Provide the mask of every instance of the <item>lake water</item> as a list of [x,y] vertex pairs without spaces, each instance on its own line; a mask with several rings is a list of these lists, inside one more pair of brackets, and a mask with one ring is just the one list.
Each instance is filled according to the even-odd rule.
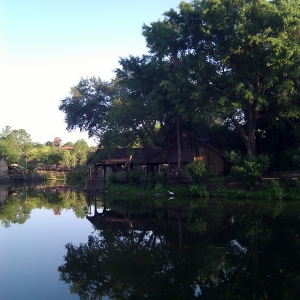
[[26,200],[25,190],[21,189],[19,194],[13,196],[9,196],[1,208],[1,214],[0,218],[2,222],[0,229],[0,260],[1,264],[0,273],[0,299],[79,299],[78,295],[71,295],[68,289],[68,286],[59,280],[59,275],[57,271],[58,266],[63,263],[63,257],[66,253],[64,245],[69,242],[78,243],[85,241],[88,235],[93,232],[93,226],[84,218],[78,218],[72,209],[62,207],[60,215],[54,213],[59,204],[59,197],[57,203],[53,203],[52,208],[46,200],[49,195],[54,199],[55,193],[44,196],[42,192],[36,196],[28,195]]
[[55,186],[15,187],[1,186],[0,227],[0,299],[10,300],[19,299],[204,299],[300,299],[300,201],[286,203],[274,200],[256,201],[223,201],[194,199],[191,205],[180,205],[178,201],[159,199],[152,201],[137,199],[130,202],[120,197],[105,198],[101,195],[88,195],[71,187]]

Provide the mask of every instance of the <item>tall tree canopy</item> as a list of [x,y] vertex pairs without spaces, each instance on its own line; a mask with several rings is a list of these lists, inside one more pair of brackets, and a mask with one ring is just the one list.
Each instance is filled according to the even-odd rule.
[[6,127],[2,129],[2,133],[0,133],[0,155],[4,155],[7,159],[9,163],[21,160],[25,155],[27,156],[29,152],[33,145],[31,141],[31,136],[23,129],[16,130],[16,129],[12,130],[10,126],[6,126]]
[[124,58],[120,60],[121,67],[116,70],[116,79],[110,83],[105,83],[98,79],[81,80],[77,86],[72,88],[70,96],[62,100],[59,109],[66,114],[67,128],[71,130],[77,127],[88,132],[90,136],[95,135],[107,141],[114,141],[121,146],[137,143],[144,146],[161,144],[162,136],[167,134],[169,127],[177,123],[177,130],[183,122],[191,122],[195,114],[218,116],[223,123],[230,121],[231,126],[237,132],[244,144],[248,155],[252,156],[256,154],[256,135],[263,130],[261,119],[270,118],[284,118],[295,124],[300,118],[299,94],[300,82],[300,1],[273,0],[195,0],[190,3],[182,1],[177,10],[172,9],[164,13],[164,18],[149,25],[144,24],[142,29],[149,51],[148,56]]
[[119,83],[126,91],[126,97],[119,100],[126,112],[123,116],[117,119],[124,125],[127,124],[131,129],[139,138],[143,146],[161,146],[163,142],[164,138],[167,134],[168,127],[175,115],[168,109],[168,95],[166,91],[162,86],[162,82],[167,78],[167,66],[156,57],[149,56],[135,57],[131,56],[128,58],[123,58],[119,61],[121,68],[116,69],[116,75]]
[[[257,120],[264,117],[275,116],[294,118],[299,118],[299,108],[298,99],[299,84],[300,42],[299,38],[300,26],[300,1],[277,1],[255,0],[251,1],[239,0],[208,0],[206,1],[195,1],[191,3],[181,2],[178,12],[173,9],[165,13],[165,20],[154,23],[149,27],[145,27],[146,33],[157,28],[159,24],[171,24],[176,27],[177,36],[171,35],[163,35],[174,41],[184,41],[186,49],[183,53],[186,61],[190,61],[189,73],[194,75],[193,81],[199,89],[198,95],[201,105],[208,105],[212,111],[220,113],[224,118],[229,118],[245,144],[248,155],[255,155],[255,132],[257,128]],[[151,44],[157,43],[157,53],[172,53],[168,43],[162,43],[163,40],[158,31]]]

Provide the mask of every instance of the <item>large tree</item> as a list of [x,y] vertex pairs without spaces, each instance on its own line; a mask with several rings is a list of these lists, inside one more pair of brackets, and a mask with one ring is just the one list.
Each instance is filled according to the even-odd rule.
[[77,163],[83,171],[89,152],[89,147],[86,141],[82,139],[81,140],[77,140],[74,146],[74,151],[73,155],[75,155],[77,159]]
[[[299,100],[298,92],[300,87],[299,75],[300,69],[300,1],[270,0],[207,0],[190,2],[181,2],[177,11],[172,9],[164,14],[164,19],[142,27],[150,55],[139,58],[120,59],[121,68],[116,70],[117,80],[108,84],[94,78],[89,80],[81,80],[77,86],[72,88],[70,96],[62,100],[59,109],[65,112],[68,129],[72,130],[77,127],[101,138],[120,146],[139,144],[143,145],[156,145],[160,137],[158,133],[167,125],[174,124],[171,119],[176,120],[178,133],[182,122],[189,121],[194,114],[216,114],[225,121],[229,121],[244,143],[248,156],[256,155],[256,134],[261,123],[260,119],[274,117],[287,119],[294,124],[300,119]],[[178,165],[180,170],[180,159]]]
[[[164,65],[167,70],[167,75],[159,84],[164,90],[165,97],[161,101],[166,111],[169,111],[176,121],[176,125],[178,152],[178,163],[177,170],[180,179],[181,167],[181,136],[180,138],[181,123],[185,120],[190,119],[196,108],[194,99],[193,99],[196,86],[193,77],[190,66],[189,67],[190,60],[186,60],[186,55],[188,52],[188,44],[185,36],[181,29],[175,14],[171,17],[167,17],[167,12],[163,21],[152,22],[149,26],[145,24],[143,26],[143,34],[146,38],[147,46],[151,54],[159,59]],[[172,13],[176,11],[171,10]]]
[[[124,79],[127,75],[128,69],[126,66],[126,59],[121,59],[119,63],[125,67],[121,70],[115,70],[120,76],[108,83],[95,78],[85,79],[81,79],[77,85],[71,89],[70,96],[62,100],[59,109],[64,112],[68,130],[72,130],[78,128],[82,131],[87,131],[89,135],[97,138],[102,146],[105,145],[106,150],[118,147],[132,147],[138,144],[145,146],[156,143],[155,127],[156,123],[149,114],[150,106],[142,102],[135,101],[137,90],[133,91],[132,87],[129,82]],[[131,58],[127,62],[135,60]],[[135,85],[139,84],[136,80]]]
[[90,137],[98,135],[106,126],[106,117],[111,105],[111,99],[114,94],[114,88],[111,83],[103,81],[99,78],[92,77],[92,78],[81,79],[77,85],[72,87],[69,96],[62,100],[58,109],[65,113],[65,119],[68,131],[78,128],[82,131],[87,131]]
[[10,126],[6,126],[6,127],[2,129],[2,133],[0,133],[0,155],[4,155],[7,159],[9,163],[17,161],[25,161],[24,156],[27,157],[30,150],[33,146],[30,135],[23,129],[16,130],[16,129],[12,130]]
[[114,110],[115,115],[114,119],[118,121],[119,127],[125,127],[136,135],[141,142],[142,146],[162,147],[165,138],[168,134],[168,126],[173,122],[174,114],[168,107],[168,94],[162,83],[167,79],[168,68],[167,64],[156,57],[143,55],[145,56],[138,57],[121,58],[119,62],[121,67],[116,70],[116,74],[118,82],[126,92],[126,97],[122,97],[116,104],[119,110]]
[[[173,35],[164,35],[167,41],[163,40],[161,35],[153,36],[153,41],[158,45],[157,50],[160,55],[167,53],[172,54],[172,45],[184,40],[185,48],[181,43],[182,55],[186,62],[190,61],[188,73],[193,75],[192,80],[199,88],[198,99],[201,106],[209,106],[212,111],[220,113],[224,118],[229,118],[245,144],[249,157],[256,154],[255,133],[257,129],[257,122],[259,118],[275,116],[294,118],[299,118],[300,114],[298,93],[299,89],[300,42],[299,38],[300,26],[300,1],[232,0],[208,0],[206,1],[195,1],[191,3],[181,2],[179,11],[171,10],[165,13],[165,19],[157,23],[171,24],[177,29],[172,31]],[[177,55],[173,55],[174,63]]]
[[[119,62],[122,68],[116,69],[116,80],[123,89],[125,94],[112,104],[113,109],[109,113],[109,123],[115,122],[118,128],[126,128],[135,134],[142,142],[143,146],[151,145],[157,147],[166,146],[170,135],[174,135],[177,126],[182,129],[192,131],[200,135],[205,135],[217,127],[220,128],[220,119],[216,118],[218,116],[212,113],[208,115],[205,110],[199,108],[197,96],[199,92],[199,88],[193,80],[193,74],[189,74],[190,67],[187,60],[183,56],[175,71],[171,60],[164,58],[154,53],[140,57],[121,58]],[[156,31],[150,30],[152,35],[157,36]]]

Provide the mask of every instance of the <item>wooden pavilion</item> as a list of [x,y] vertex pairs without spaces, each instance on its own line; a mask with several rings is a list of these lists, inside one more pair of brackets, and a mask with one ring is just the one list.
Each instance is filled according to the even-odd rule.
[[[104,148],[97,150],[91,158],[86,162],[91,168],[92,172],[87,184],[87,189],[95,189],[105,181],[110,173],[122,170],[138,170],[147,173],[154,173],[161,171],[166,175],[168,183],[175,183],[179,181],[178,174],[178,148],[177,138],[170,139],[169,146],[163,149],[141,148],[128,149],[120,148],[109,154]],[[200,161],[205,162],[210,171],[221,175],[225,175],[229,173],[231,166],[229,159],[225,154],[222,144],[215,139],[209,138],[199,138],[184,131],[181,134],[181,162],[180,183],[191,183],[186,173],[186,165],[194,161]]]

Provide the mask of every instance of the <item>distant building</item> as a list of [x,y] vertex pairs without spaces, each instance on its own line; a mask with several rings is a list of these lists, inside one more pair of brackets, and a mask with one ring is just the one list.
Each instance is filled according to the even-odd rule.
[[74,146],[62,146],[61,149],[63,150],[67,150],[71,151],[74,150]]
[[58,149],[61,145],[61,138],[59,137],[55,137],[53,142],[53,146],[56,147],[58,147]]
[[[0,156],[0,181],[3,182],[9,181],[11,180],[9,174],[8,176],[8,172],[9,168],[8,163],[4,156]],[[1,196],[2,198],[2,195]]]
[[4,176],[6,177],[8,173],[8,164],[5,158],[6,157],[0,156],[0,176]]

